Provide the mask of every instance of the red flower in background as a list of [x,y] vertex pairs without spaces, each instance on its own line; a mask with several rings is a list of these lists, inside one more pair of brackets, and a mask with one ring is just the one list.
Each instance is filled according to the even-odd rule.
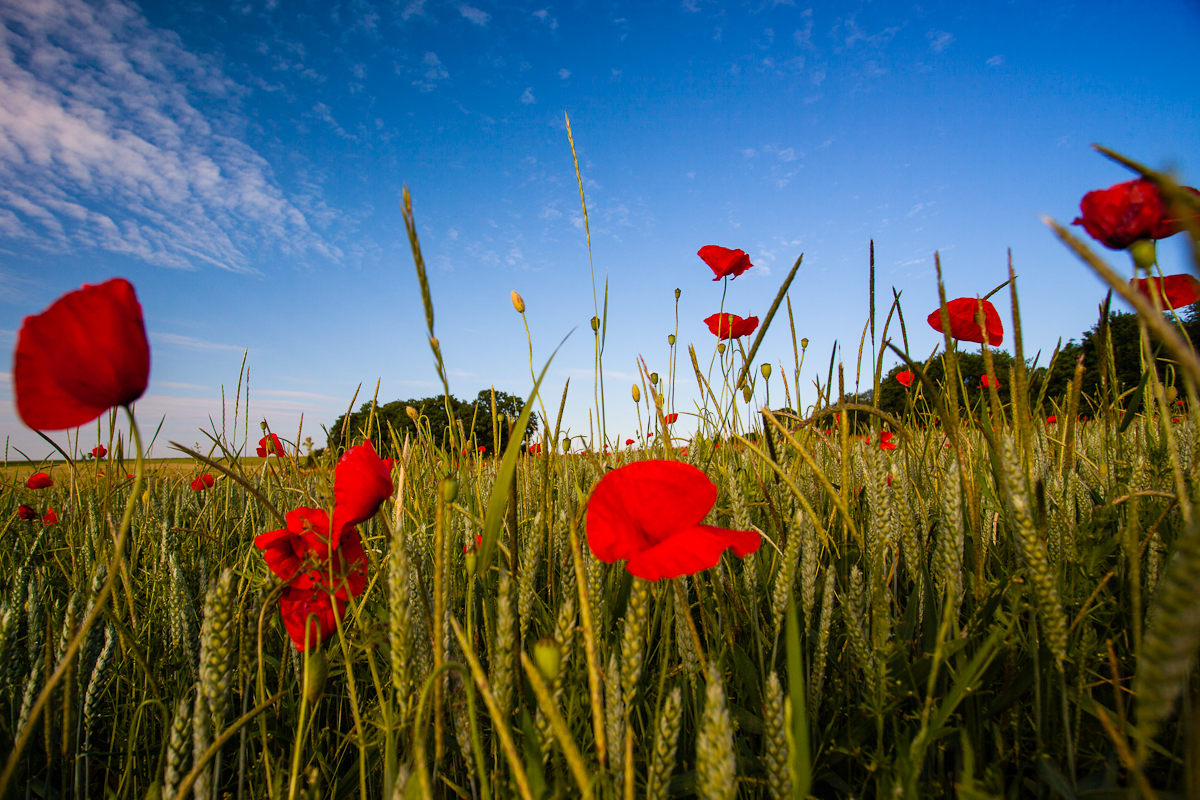
[[679,414],[677,413],[667,414],[663,419],[665,424],[669,425],[674,423],[678,420]]
[[1047,425],[1048,424],[1052,424],[1056,423],[1057,419],[1055,415],[1051,415],[1046,418]]
[[535,443],[528,446],[528,451],[531,455],[535,455],[541,452],[542,447],[540,443]]
[[320,589],[301,589],[289,587],[284,589],[280,599],[280,611],[286,629],[295,647],[302,653],[305,649],[307,627],[307,642],[309,651],[317,649],[336,632],[338,617],[344,618],[346,600],[336,599],[337,615],[336,618],[334,608],[335,599]]
[[255,546],[262,551],[268,566],[282,581],[290,581],[291,588],[310,589],[317,586],[334,593],[341,599],[359,595],[366,586],[366,570],[368,561],[356,527],[342,530],[340,540],[336,548],[330,539],[327,514],[324,510],[300,507],[288,512],[286,528],[262,534],[255,539]]
[[190,484],[190,488],[195,491],[203,491],[214,486],[215,482],[213,476],[210,474],[205,474],[196,477]]
[[[991,380],[990,376],[985,374],[981,377],[980,381],[982,388],[991,388]],[[995,387],[998,389],[1002,387],[998,379],[995,382]]]
[[741,249],[730,249],[715,245],[708,245],[701,248],[697,254],[713,271],[715,275],[714,281],[727,277],[736,278],[753,266],[747,254]]
[[[1157,187],[1144,177],[1111,186],[1107,189],[1091,191],[1085,194],[1080,204],[1081,216],[1074,219],[1073,224],[1083,226],[1089,235],[1111,249],[1125,249],[1137,240],[1166,238],[1182,231],[1180,220],[1168,218],[1166,206]],[[1200,195],[1195,188],[1183,187],[1187,191]]]
[[99,285],[85,285],[80,289],[63,295],[42,313],[24,318],[13,359],[13,382],[18,412],[25,424],[36,430],[58,430],[86,424],[114,406],[130,404],[143,394],[148,383],[150,354],[141,309],[131,283],[118,277]]
[[106,449],[103,445],[99,445],[91,450],[91,454],[94,458],[98,459],[102,459],[106,456],[108,451]]
[[280,456],[284,455],[284,448],[277,434],[271,433],[269,437],[265,437],[261,438],[256,449],[257,457],[266,457],[270,455]]
[[477,447],[477,452],[482,454],[486,452],[486,446],[481,445]]
[[54,485],[52,480],[45,472],[39,472],[30,476],[25,483],[26,489],[38,490],[50,487]]
[[1158,296],[1158,302],[1164,305],[1165,309],[1173,309],[1190,305],[1200,300],[1200,281],[1188,274],[1167,275],[1160,279],[1156,277],[1149,279],[1144,278],[1132,279],[1129,284],[1154,302],[1151,285]]
[[42,519],[42,524],[46,526],[57,524],[59,520],[54,509],[52,507],[47,509]]
[[481,548],[482,544],[482,536],[476,533],[474,544],[468,543],[463,546],[463,550],[464,554],[468,554]]
[[629,446],[633,445],[636,441],[633,439],[629,439],[625,440],[625,445]]
[[894,438],[894,433],[890,431],[882,431],[880,434],[880,447],[885,450],[896,450],[899,445],[891,440]]
[[726,314],[714,314],[704,320],[710,331],[721,340],[727,340],[733,338],[738,338],[751,334],[757,328],[759,321],[755,315],[744,319],[737,315],[725,313]]
[[382,503],[393,494],[394,490],[390,471],[379,457],[370,440],[361,445],[348,449],[335,467],[333,526],[333,547],[337,547],[341,531],[369,520],[375,514]]
[[18,506],[17,513],[19,519],[25,521],[31,521],[36,520],[38,516],[36,511],[28,505],[22,504]]
[[907,388],[907,387],[911,387],[915,377],[914,373],[906,370],[896,374],[897,381]]
[[[950,323],[950,335],[958,339],[983,344],[984,331],[975,321],[976,313],[981,303],[989,346],[998,347],[1003,342],[1003,325],[995,308],[988,300],[964,297],[948,301],[947,307]],[[934,330],[943,332],[940,307],[928,316],[927,321]]]
[[596,486],[588,503],[587,520],[588,543],[593,553],[603,561],[611,563],[619,559],[627,560],[626,569],[635,576],[651,581],[688,575],[714,566],[726,549],[732,547],[739,558],[755,552],[762,542],[756,532],[731,530],[700,524],[716,501],[717,488],[700,469],[678,461],[648,460],[633,463],[607,473]]

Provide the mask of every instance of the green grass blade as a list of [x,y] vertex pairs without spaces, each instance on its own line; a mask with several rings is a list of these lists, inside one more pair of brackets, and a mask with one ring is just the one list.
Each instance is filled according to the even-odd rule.
[[803,800],[808,796],[812,778],[807,709],[804,686],[805,676],[802,659],[799,626],[794,592],[789,600],[786,616],[786,642],[789,691],[792,714],[792,732],[794,745],[789,755],[793,780],[792,793],[794,800]]

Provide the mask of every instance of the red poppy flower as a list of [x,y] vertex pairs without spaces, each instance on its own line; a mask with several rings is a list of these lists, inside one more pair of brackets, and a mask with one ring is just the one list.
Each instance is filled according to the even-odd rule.
[[678,420],[679,414],[677,413],[673,413],[671,414],[665,415],[664,420],[665,424],[669,425],[674,423]]
[[481,445],[477,447],[477,452],[482,454],[486,452],[486,446]]
[[542,447],[540,443],[535,443],[528,446],[528,451],[531,455],[535,455],[541,452]]
[[730,249],[715,245],[707,245],[699,249],[697,254],[713,271],[715,275],[714,281],[726,277],[736,278],[753,266],[750,261],[748,255],[741,249]]
[[[984,332],[976,322],[975,318],[979,304],[982,304],[986,330],[989,346],[996,347],[1003,343],[1003,326],[995,308],[989,301],[964,297],[949,301],[947,305],[952,337],[962,340],[978,343],[982,343],[984,339]],[[932,329],[943,333],[940,310],[937,309],[926,318]]]
[[38,518],[37,512],[28,505],[22,504],[18,506],[17,514],[19,519],[25,521],[32,521]]
[[906,370],[896,374],[896,380],[906,387],[911,387],[915,377],[913,372]]
[[632,439],[626,439],[625,442],[626,446],[630,446],[634,444],[636,440]]
[[150,355],[141,309],[132,285],[120,277],[98,285],[86,285],[61,297],[40,314],[25,317],[19,334],[13,362],[13,380],[17,410],[25,424],[36,430],[58,430],[86,424],[114,406],[130,404],[144,393],[148,380]]
[[1182,421],[1179,417],[1172,417],[1172,423],[1177,424],[1178,424]]
[[336,602],[337,616],[344,619],[346,600],[336,599],[320,589],[300,589],[290,585],[283,590],[280,600],[280,611],[286,629],[295,647],[301,652],[305,650],[306,630],[309,650],[316,650],[337,631],[337,623],[334,608]]
[[731,530],[700,524],[716,501],[717,488],[700,469],[678,461],[649,460],[632,463],[607,473],[596,486],[588,503],[587,520],[588,543],[594,555],[604,561],[627,560],[626,569],[635,576],[651,581],[688,575],[715,565],[724,551],[731,546],[739,558],[757,551],[762,541],[756,532]]
[[45,472],[39,472],[30,476],[25,483],[25,487],[28,489],[38,490],[50,487],[54,485],[52,480]]
[[897,443],[893,442],[894,433],[890,431],[882,431],[880,434],[880,447],[885,450],[894,450],[898,447]]
[[106,456],[108,451],[106,449],[103,445],[99,445],[91,450],[91,454],[94,458],[98,459],[102,459]]
[[391,458],[385,458],[381,460],[387,473],[389,474],[389,478],[394,469],[395,459]]
[[341,457],[335,469],[333,525],[333,546],[337,547],[341,531],[370,519],[382,503],[393,494],[394,490],[390,472],[379,457],[370,440],[361,445],[351,448]]
[[463,545],[463,552],[466,554],[476,551],[482,546],[482,536],[476,533],[475,540],[473,547],[470,543]]
[[203,491],[214,486],[215,482],[213,476],[210,474],[205,474],[196,477],[190,484],[191,489],[195,491]]
[[[981,377],[980,381],[983,388],[991,388],[991,377],[985,374]],[[1001,388],[1001,385],[998,379],[994,382],[997,389]]]
[[[1072,224],[1082,225],[1092,237],[1111,249],[1125,249],[1139,239],[1163,239],[1182,231],[1180,220],[1168,218],[1166,207],[1156,186],[1144,177],[1117,184],[1107,189],[1088,192],[1080,202],[1081,216],[1076,218]],[[1199,194],[1195,188],[1183,187],[1188,191]]]
[[1158,302],[1164,304],[1165,309],[1173,309],[1190,305],[1200,300],[1200,281],[1188,274],[1178,274],[1149,279],[1144,278],[1132,279],[1130,283],[1136,290],[1153,300],[1151,289],[1151,280],[1154,286],[1154,291],[1158,296]]
[[1057,419],[1055,415],[1051,415],[1046,418],[1047,425],[1048,424],[1052,424],[1056,423]]
[[261,438],[256,449],[257,457],[266,457],[270,455],[280,456],[284,455],[284,448],[277,434],[271,433],[269,437],[265,437]]
[[359,595],[366,586],[366,570],[368,561],[356,527],[341,530],[340,542],[335,545],[329,538],[328,518],[325,510],[299,507],[286,514],[287,527],[259,535],[255,540],[255,546],[262,551],[268,566],[282,581],[290,581],[290,586],[297,589],[321,588],[335,592],[340,600]]
[[714,314],[704,320],[710,331],[721,340],[727,340],[733,338],[738,338],[751,334],[757,328],[759,321],[755,315],[744,319],[737,315],[725,313],[726,314]]
[[42,524],[46,526],[54,525],[58,523],[58,518],[54,509],[52,507],[47,509],[42,519]]

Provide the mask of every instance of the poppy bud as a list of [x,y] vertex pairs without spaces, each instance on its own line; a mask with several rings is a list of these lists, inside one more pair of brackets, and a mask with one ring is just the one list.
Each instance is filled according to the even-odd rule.
[[641,395],[639,387],[635,383],[632,387],[632,397],[635,403],[640,403]]
[[1156,262],[1156,247],[1154,239],[1140,239],[1133,242],[1128,248],[1136,266],[1148,272]]
[[764,378],[769,380],[772,373],[772,366],[769,362],[765,362],[760,367],[762,374]]
[[441,497],[445,503],[452,503],[456,499],[458,491],[458,482],[452,478],[445,478],[441,484]]
[[525,314],[525,304],[521,295],[515,290],[511,292],[511,297],[512,303],[517,312],[521,314]]
[[564,438],[562,445],[562,449],[564,454],[568,454],[570,451],[570,438]]
[[678,287],[675,291],[675,297],[677,301],[681,297],[681,291]]
[[665,398],[661,392],[656,395],[657,405],[663,407]]
[[668,334],[668,342],[671,347],[675,346],[676,338],[674,334]]
[[410,406],[406,406],[406,413],[414,422],[418,421],[419,413],[414,407]]
[[311,706],[315,706],[322,697],[328,673],[328,662],[323,650],[317,649],[308,654],[306,661],[303,684],[305,701]]
[[719,353],[723,355],[724,351],[725,353],[726,345],[723,343],[719,343],[717,347]]
[[468,576],[472,577],[476,574],[478,557],[477,552],[473,547],[464,554],[464,562],[465,570]]
[[802,338],[801,341],[801,345],[802,349],[806,349],[808,345],[809,341],[808,338]]
[[260,429],[264,432],[268,431],[267,430],[268,426],[265,420],[261,422],[260,423]]
[[599,329],[600,321],[599,317],[594,316],[590,322],[593,332],[598,333]]
[[1172,403],[1176,400],[1178,393],[1176,386],[1170,386],[1166,388],[1165,396],[1166,402],[1168,405]]
[[652,385],[656,386],[658,382],[659,377],[657,372],[652,372],[650,376],[650,381]]
[[745,402],[749,403],[752,396],[752,388],[749,384],[743,387],[743,395]]
[[544,637],[536,642],[534,646],[534,660],[543,679],[549,682],[555,681],[560,674],[562,654],[560,643],[552,637]]

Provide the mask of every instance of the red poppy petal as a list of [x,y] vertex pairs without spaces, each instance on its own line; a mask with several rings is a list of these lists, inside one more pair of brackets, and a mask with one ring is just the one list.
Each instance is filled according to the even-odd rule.
[[[1178,274],[1152,279],[1159,295],[1159,302],[1163,304],[1165,308],[1172,309],[1190,305],[1200,300],[1200,281],[1188,274]],[[1150,281],[1144,278],[1138,278],[1129,282],[1138,291],[1149,298],[1152,298]]]
[[26,317],[20,331],[13,363],[13,380],[17,409],[24,423],[35,430],[58,430],[88,423],[113,406],[126,405],[140,397],[147,387],[150,354],[141,309],[131,283],[119,278],[97,285],[87,285],[60,298],[40,314]]
[[716,565],[725,550],[732,547],[737,557],[743,557],[757,550],[761,543],[761,537],[756,532],[731,530],[705,525],[699,525],[680,532],[655,546],[636,555],[627,562],[626,569],[635,576],[647,580],[656,580],[693,574]]
[[739,249],[730,249],[715,245],[706,245],[699,250],[697,254],[715,273],[714,281],[725,277],[737,277],[753,266],[747,254]]
[[368,440],[362,445],[349,449],[341,458],[335,469],[334,493],[335,499],[333,524],[335,547],[341,530],[362,523],[374,516],[380,505],[395,492],[390,472]]
[[[286,629],[295,647],[303,652],[305,648],[305,633],[307,628],[309,650],[317,649],[337,631],[337,620],[334,614],[334,601],[322,591],[305,590],[289,587],[284,590],[280,600],[280,612]],[[339,617],[344,613],[345,603],[337,601]]]
[[596,485],[588,505],[587,530],[589,547],[596,556],[606,562],[630,558],[684,530],[696,526],[709,512],[716,500],[717,488],[700,469],[681,462],[658,460],[633,462],[609,473]]

